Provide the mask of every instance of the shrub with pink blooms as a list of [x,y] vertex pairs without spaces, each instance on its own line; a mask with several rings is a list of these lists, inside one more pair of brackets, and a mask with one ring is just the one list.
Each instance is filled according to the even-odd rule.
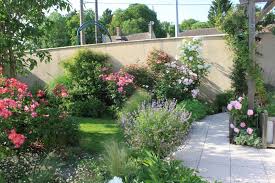
[[[76,135],[72,131],[78,128],[78,124],[74,126],[74,122],[71,121],[63,109],[59,107],[59,102],[63,96],[63,95],[55,97],[46,97],[46,93],[40,89],[34,96],[29,90],[27,85],[13,78],[8,79],[0,76],[0,124],[1,122],[0,131],[0,139],[1,149],[5,148],[12,149],[29,149],[38,150],[46,149],[53,146],[64,145],[69,145],[66,143],[72,139],[68,136],[68,132],[72,135]],[[66,88],[63,88],[62,92],[66,92]],[[70,143],[73,143],[73,139]]]
[[246,97],[240,97],[237,99],[232,101],[227,105],[227,109],[230,113],[232,120],[230,126],[231,133],[233,133],[232,142],[233,142],[239,145],[246,145],[256,147],[260,147],[261,145],[261,140],[259,132],[258,115],[260,111],[260,107],[256,107],[256,109],[249,109],[248,106],[248,101]]

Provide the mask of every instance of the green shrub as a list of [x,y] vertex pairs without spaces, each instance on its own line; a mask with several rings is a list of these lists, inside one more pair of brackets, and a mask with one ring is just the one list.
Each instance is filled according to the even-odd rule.
[[[135,179],[131,181],[132,182],[141,182],[146,180],[146,182],[163,183],[169,182],[178,183],[207,183],[207,181],[205,181],[200,177],[195,174],[196,172],[193,170],[182,166],[182,162],[174,160],[168,161],[163,160],[153,153],[146,151],[141,159],[140,164],[140,168],[138,174]],[[125,182],[127,183],[131,183],[130,182]]]
[[155,85],[155,77],[152,72],[147,68],[149,67],[143,66],[135,65],[131,65],[125,68],[127,72],[135,77],[134,82],[135,85],[141,88],[143,88],[150,91],[152,90],[154,85]]
[[124,133],[128,142],[133,148],[138,149],[146,149],[150,150],[163,157],[167,155],[178,145],[182,142],[183,137],[187,134],[190,124],[188,121],[189,115],[184,109],[178,110],[176,108],[176,102],[172,101],[166,101],[164,102],[159,101],[148,104],[143,104],[140,109],[133,113],[123,114],[121,118],[121,124],[124,130]]
[[177,107],[178,108],[182,108],[184,107],[187,111],[191,113],[191,117],[190,120],[193,121],[199,120],[207,116],[209,110],[209,106],[207,106],[207,104],[195,99],[188,99],[190,100],[185,100],[178,104]]
[[88,117],[92,116],[98,118],[96,117],[101,117],[104,113],[106,111],[106,107],[104,103],[102,103],[99,99],[95,98],[92,98],[86,101],[76,101],[71,103],[70,107],[70,111],[72,111],[72,115],[80,117]]
[[58,76],[51,81],[49,83],[47,86],[48,91],[52,91],[56,86],[61,84],[62,85],[67,86],[65,87],[70,88],[72,83],[72,81],[69,76],[65,74],[66,75],[62,75]]
[[138,110],[142,103],[146,103],[150,102],[151,98],[150,94],[146,91],[142,89],[139,89],[134,92],[134,93],[126,102],[123,107],[120,111],[119,117],[120,116],[124,114],[131,113]]
[[234,95],[233,91],[226,91],[226,92],[219,94],[216,96],[216,100],[215,100],[214,104],[216,107],[218,111],[219,112],[223,112],[224,110],[223,111],[224,107],[226,110],[227,105],[231,100],[234,96]]

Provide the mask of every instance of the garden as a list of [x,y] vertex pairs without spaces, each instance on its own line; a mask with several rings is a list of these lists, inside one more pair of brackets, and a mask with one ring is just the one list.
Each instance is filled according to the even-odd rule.
[[162,50],[152,50],[148,55],[146,62],[149,67],[134,65],[127,66],[117,71],[113,71],[107,55],[87,50],[81,50],[73,57],[62,62],[65,71],[63,75],[56,78],[44,88],[30,87],[24,83],[14,78],[7,78],[3,69],[1,76],[1,101],[1,131],[0,168],[1,182],[126,182],[206,182],[196,174],[196,171],[183,166],[181,162],[171,158],[171,153],[181,144],[188,133],[192,123],[216,111],[214,107],[199,98],[199,87],[203,78],[207,75],[211,66],[204,61],[200,54],[201,40],[195,39],[184,42],[181,49],[181,56],[180,60],[174,60]]

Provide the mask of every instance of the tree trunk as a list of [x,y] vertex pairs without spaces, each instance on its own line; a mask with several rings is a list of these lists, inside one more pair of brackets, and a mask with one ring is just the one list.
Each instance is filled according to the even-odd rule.
[[9,63],[10,67],[9,70],[9,74],[11,78],[15,78],[16,76],[16,61],[14,57],[12,49],[10,47],[9,52]]

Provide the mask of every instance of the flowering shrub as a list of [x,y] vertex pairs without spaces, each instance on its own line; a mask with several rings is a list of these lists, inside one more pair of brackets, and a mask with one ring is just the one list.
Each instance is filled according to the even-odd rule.
[[134,85],[147,90],[152,91],[156,81],[155,80],[155,76],[154,76],[152,71],[147,68],[149,67],[144,66],[140,66],[136,64],[132,64],[134,65],[130,65],[125,68],[126,72],[134,76]]
[[[22,147],[39,149],[61,144],[66,142],[66,140],[61,142],[60,139],[68,138],[66,133],[77,129],[77,125],[73,128],[74,123],[73,123],[59,106],[57,102],[59,99],[54,97],[48,100],[44,91],[39,90],[35,96],[29,91],[27,85],[13,78],[7,79],[0,76],[0,124],[1,122],[0,131],[0,143],[6,147],[18,149]],[[67,96],[67,91],[60,86],[62,89],[59,97],[64,96],[64,92]]]
[[103,75],[101,75],[102,80],[107,82],[107,93],[110,99],[112,100],[114,106],[121,107],[122,104],[127,98],[129,96],[133,93],[134,89],[133,80],[134,82],[134,77],[123,70],[122,69],[117,72]]
[[128,142],[131,146],[137,149],[146,149],[151,150],[163,157],[170,153],[177,145],[181,143],[183,138],[186,134],[189,128],[190,124],[188,121],[189,117],[189,113],[185,112],[184,108],[176,109],[176,102],[174,101],[170,102],[170,101],[161,102],[163,101],[158,101],[151,104],[143,104],[140,109],[133,113],[124,114],[121,118],[121,124],[124,130],[125,135]]
[[260,147],[261,145],[261,138],[259,137],[258,120],[258,114],[261,108],[257,107],[256,110],[252,109],[248,109],[248,102],[247,98],[239,97],[238,99],[230,102],[227,106],[227,108],[231,115],[234,121],[234,125],[232,122],[230,125],[230,127],[234,134],[233,140],[236,144],[241,145],[247,145],[256,147]]
[[183,43],[181,50],[181,58],[177,61],[171,61],[167,54],[166,54],[161,51],[156,51],[151,53],[148,58],[147,62],[156,79],[154,88],[153,90],[157,98],[165,98],[176,99],[180,101],[189,98],[196,98],[199,93],[199,86],[203,77],[207,76],[210,66],[210,65],[205,63],[199,52],[201,42],[198,40],[191,40]]

